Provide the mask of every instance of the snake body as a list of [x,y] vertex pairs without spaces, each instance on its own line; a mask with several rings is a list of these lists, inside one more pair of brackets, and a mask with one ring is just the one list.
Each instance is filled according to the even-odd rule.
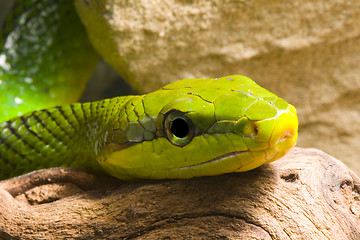
[[43,168],[56,167],[70,167],[81,168],[96,172],[106,172],[120,179],[128,180],[146,178],[185,178],[214,175],[231,172],[247,171],[280,158],[295,145],[298,125],[295,108],[282,99],[259,86],[247,77],[236,75],[213,79],[187,79],[172,83],[154,92],[145,95],[118,97],[95,102],[70,104],[77,100],[83,89],[98,58],[87,39],[86,32],[77,15],[72,1],[32,0],[17,1],[0,33],[0,123],[0,180]]
[[88,80],[92,73],[98,58],[89,41],[84,27],[79,19],[72,1],[34,0],[17,0],[0,32],[0,122],[36,109],[41,109],[57,105],[61,105],[78,101]]
[[223,174],[223,173],[247,171],[282,157],[296,144],[298,123],[295,108],[279,97],[259,86],[247,77],[236,75],[214,79],[188,79],[177,81],[147,95],[118,97],[95,102],[70,104],[31,112],[2,123],[0,127],[0,178],[7,178],[38,169],[53,167],[68,167],[83,168],[92,171],[104,171],[120,179],[128,180],[146,178],[162,179],[167,178],[187,178]]

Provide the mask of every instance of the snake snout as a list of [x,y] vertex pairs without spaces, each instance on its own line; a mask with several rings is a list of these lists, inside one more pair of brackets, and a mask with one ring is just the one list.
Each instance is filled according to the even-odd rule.
[[278,143],[285,141],[289,139],[290,139],[295,136],[296,132],[295,129],[288,129],[287,131],[286,129],[284,133],[283,131],[283,133],[279,138],[277,142]]
[[298,120],[296,114],[294,114],[293,110],[292,112],[293,108],[290,104],[290,107],[289,111],[284,112],[279,115],[271,137],[269,143],[270,147],[274,147],[280,145],[287,145],[287,148],[292,148],[296,141],[298,132]]
[[276,117],[256,121],[252,121],[247,124],[248,132],[253,132],[252,136],[256,144],[252,144],[250,150],[253,151],[259,151],[266,150],[266,162],[270,162],[279,158],[284,155],[295,146],[298,134],[298,121],[295,109],[292,105],[288,105],[289,107],[285,110],[280,110]]
[[268,157],[266,163],[271,162],[283,156],[288,152],[295,146],[298,134],[298,121],[295,109],[291,104],[288,111],[286,111],[280,114],[278,117],[272,133],[271,137],[269,141],[269,147],[273,153],[273,157]]

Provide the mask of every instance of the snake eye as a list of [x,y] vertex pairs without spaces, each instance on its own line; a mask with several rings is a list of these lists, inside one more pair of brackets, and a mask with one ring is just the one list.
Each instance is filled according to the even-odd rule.
[[194,136],[194,126],[191,120],[187,117],[186,117],[184,113],[176,110],[171,110],[166,114],[164,122],[164,129],[167,137],[171,143],[177,146],[184,146],[190,142]]

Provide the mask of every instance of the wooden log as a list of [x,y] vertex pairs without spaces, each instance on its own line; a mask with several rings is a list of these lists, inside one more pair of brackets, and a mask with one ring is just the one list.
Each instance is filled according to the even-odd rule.
[[249,172],[228,174],[212,177],[206,177],[182,180],[144,181],[128,183],[104,176],[97,176],[78,170],[60,168],[43,170],[19,177],[0,182],[0,238],[9,239],[189,239],[360,239],[360,179],[340,161],[316,149],[296,149],[282,159]]

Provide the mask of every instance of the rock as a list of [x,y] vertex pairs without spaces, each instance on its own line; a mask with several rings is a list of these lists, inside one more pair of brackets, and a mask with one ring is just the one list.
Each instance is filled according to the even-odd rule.
[[146,181],[127,183],[103,176],[97,176],[74,169],[48,169],[0,182],[0,239],[62,239],[66,238],[79,239],[251,239],[360,239],[360,179],[341,162],[319,150],[297,148],[282,159],[249,172],[182,180]]
[[169,82],[185,78],[216,77],[234,74],[243,74],[292,103],[298,109],[300,124],[299,146],[319,148],[343,160],[356,172],[360,174],[359,148],[360,134],[360,108],[360,71],[358,65],[360,58],[360,1],[355,0],[343,1],[336,0],[272,1],[219,0],[203,1],[196,0],[144,1],[107,0],[102,1],[88,0],[75,0],[80,16],[87,28],[90,39],[97,50],[120,74],[142,92],[149,92]]

